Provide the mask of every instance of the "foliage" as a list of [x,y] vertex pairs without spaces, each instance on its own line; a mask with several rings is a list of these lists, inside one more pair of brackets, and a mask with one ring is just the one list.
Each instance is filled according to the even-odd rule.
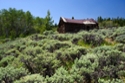
[[99,83],[124,83],[123,80],[118,79],[114,79],[110,80],[99,79],[98,82]]
[[124,52],[125,52],[125,44],[120,43],[116,45],[115,44],[114,49]]
[[46,30],[52,30],[53,24],[54,20],[53,22],[51,15],[50,17],[50,11],[48,9],[47,14],[46,18],[45,16],[46,26]]
[[99,59],[98,62],[99,60],[99,69],[102,69],[102,71],[99,70],[99,72],[102,72],[102,76],[105,77],[109,76],[107,77],[111,78],[118,78],[119,77],[119,73],[117,72],[121,72],[124,68],[124,64],[125,60],[124,58],[125,56],[123,55],[125,54],[120,51],[116,50],[111,47],[103,46],[105,47],[99,47],[95,49],[95,53],[98,55]]
[[6,67],[7,65],[12,64],[13,59],[14,61],[14,56],[8,56],[4,58],[0,61],[0,66],[2,67]]
[[8,9],[4,9],[0,10],[0,28],[1,26],[0,30],[1,34],[0,32],[0,38],[9,38],[13,39],[19,37],[24,37],[31,34],[38,33],[42,33],[46,30],[55,30],[52,28],[58,28],[56,27],[58,26],[53,24],[54,20],[53,22],[50,12],[51,11],[48,11],[46,16],[45,18],[35,17],[28,11],[24,12],[23,10],[17,10],[14,8],[10,8],[7,10]]
[[125,27],[119,27],[114,33],[112,36],[114,40],[118,42],[123,43],[125,42],[124,39],[125,41]]
[[100,15],[97,19],[98,22],[100,27],[103,28],[108,28],[117,27],[121,27],[125,26],[125,18],[119,18],[121,17],[113,18],[102,18]]
[[[29,11],[25,12],[24,12],[21,10],[16,10],[15,8],[11,9],[13,8],[9,8],[9,10],[3,9],[3,11],[2,9],[0,13],[0,17],[1,23],[0,21],[1,28],[0,32],[1,31],[0,37],[6,38],[5,37],[9,38],[13,38],[18,37],[22,35],[25,36],[30,34],[34,32],[31,31],[34,31],[32,25],[33,27],[32,19],[33,21],[33,17]],[[3,33],[4,32],[6,33]]]
[[83,34],[83,39],[85,43],[90,44],[93,46],[98,46],[102,44],[103,43],[103,39],[100,35],[93,33],[85,33],[87,34]]
[[[124,43],[117,43],[113,45],[103,44],[104,43],[106,38],[114,38],[112,41],[113,43],[114,39],[118,36],[113,35],[119,30],[117,29],[122,30],[120,28],[116,29],[115,28],[113,29],[108,29],[85,31],[81,31],[75,34],[65,33],[67,34],[59,34],[56,32],[50,31],[52,30],[43,32],[43,34],[34,34],[30,36],[23,38],[18,38],[13,41],[7,41],[4,43],[0,45],[0,65],[1,73],[3,69],[10,72],[13,70],[15,76],[12,74],[13,78],[9,77],[8,77],[7,81],[9,81],[9,83],[16,82],[14,83],[27,82],[36,82],[55,83],[59,83],[60,81],[63,83],[67,82],[72,83],[74,82],[79,83],[83,83],[104,82],[102,81],[110,82],[107,80],[114,79],[118,79],[125,76],[125,69],[124,71],[125,65],[125,59],[124,52],[125,48]],[[27,72],[31,73],[30,74],[23,72],[21,72],[25,74],[19,74],[19,72],[14,72],[15,71],[20,70],[17,71],[24,71],[19,69],[22,68]],[[4,79],[4,74],[1,74],[2,79]],[[108,37],[109,33],[109,32],[113,33],[110,33],[111,36]],[[36,79],[31,79],[29,78],[33,78],[36,77]],[[114,31],[116,30],[116,32],[112,32],[113,31]],[[11,75],[11,73],[9,74],[6,75]],[[122,35],[120,33],[119,36]],[[10,67],[11,71],[9,69]]]
[[62,67],[60,67],[53,76],[48,79],[48,83],[69,83],[67,82],[71,83],[74,82],[72,78],[69,74],[68,71],[67,71]]
[[16,83],[46,83],[45,80],[45,78],[38,74],[31,74],[33,75],[28,75],[20,78],[19,80],[13,82]]
[[0,82],[2,83],[3,82],[7,83],[11,83],[15,80],[21,78],[23,76],[27,75],[27,73],[28,73],[26,69],[22,68],[15,68],[11,66],[6,66],[8,67],[0,67]]

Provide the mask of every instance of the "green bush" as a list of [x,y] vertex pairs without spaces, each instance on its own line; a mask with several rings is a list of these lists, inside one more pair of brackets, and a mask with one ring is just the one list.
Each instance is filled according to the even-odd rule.
[[19,80],[13,82],[16,83],[48,83],[46,82],[45,82],[45,78],[38,74],[31,74],[33,75],[28,75],[20,78]]
[[71,39],[72,38],[72,34],[67,33],[65,34],[56,34],[52,36],[52,39],[55,39],[61,41],[67,41]]
[[[80,59],[78,59],[80,60],[76,59],[71,71],[72,73],[74,71],[78,73],[76,74],[80,74],[81,77],[82,75],[84,82],[91,82],[93,79],[93,74],[96,68],[98,68],[98,63],[97,56],[93,54],[88,54],[86,55],[82,55]],[[82,81],[81,83],[83,83]]]
[[[125,31],[125,27],[121,27],[117,28],[111,36],[113,39],[119,42],[125,43],[124,42],[124,40],[125,36],[124,38]],[[122,38],[123,36],[123,40]]]
[[125,44],[119,43],[120,44],[116,44],[114,47],[114,49],[124,52],[125,52]]
[[77,46],[70,46],[72,47],[65,49],[67,48],[63,48],[55,52],[56,54],[56,58],[61,61],[62,65],[64,65],[68,68],[70,68],[71,67],[73,62],[76,58],[80,58],[81,56],[86,54],[87,52],[85,48]]
[[10,64],[12,64],[13,59],[14,61],[14,56],[8,56],[4,58],[0,61],[0,67],[5,67]]
[[48,77],[48,82],[46,83],[73,83],[74,81],[72,78],[71,74],[70,76],[67,70],[64,69],[66,68],[61,67],[58,69],[57,70],[53,76],[49,78]]
[[116,28],[109,28],[107,29],[103,29],[93,30],[89,32],[92,33],[96,33],[103,37],[104,38],[111,38],[111,37],[114,33],[116,30]]
[[115,40],[116,42],[125,43],[125,34],[123,35],[117,36]]
[[118,79],[114,79],[110,80],[99,79],[98,82],[99,83],[124,83],[123,80]]
[[103,43],[103,39],[100,35],[93,33],[87,33],[83,35],[83,39],[85,43],[90,44],[93,46],[98,46],[102,44]]
[[94,52],[95,52],[98,57],[98,61],[99,65],[98,66],[97,71],[101,73],[97,76],[102,77],[115,78],[119,78],[120,74],[119,76],[118,72],[123,71],[124,71],[124,66],[125,68],[124,64],[125,60],[124,52],[123,54],[121,51],[116,50],[111,47],[110,47],[104,46],[106,47],[100,47],[96,48]]
[[6,66],[8,67],[0,67],[0,82],[3,83],[1,82],[9,83],[13,83],[13,81],[19,79],[23,76],[26,76],[28,73],[26,69],[22,68],[15,68],[11,66]]
[[49,40],[45,42],[42,47],[43,50],[48,50],[49,52],[53,52],[60,49],[61,48],[67,48],[71,47],[71,44],[66,42],[61,42],[57,40]]

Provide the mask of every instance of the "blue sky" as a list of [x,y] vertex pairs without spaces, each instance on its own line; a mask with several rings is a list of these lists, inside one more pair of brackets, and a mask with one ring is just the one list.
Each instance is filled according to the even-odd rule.
[[45,17],[47,14],[47,10],[50,10],[51,14],[52,17],[55,23],[58,23],[60,16],[66,17],[67,18],[71,18],[73,16],[77,19],[92,18],[96,19],[98,16],[107,17],[124,17],[125,19],[125,0],[0,0],[0,10],[3,9],[7,9],[11,7],[11,8],[22,9],[24,11],[29,11],[31,12],[33,16]]

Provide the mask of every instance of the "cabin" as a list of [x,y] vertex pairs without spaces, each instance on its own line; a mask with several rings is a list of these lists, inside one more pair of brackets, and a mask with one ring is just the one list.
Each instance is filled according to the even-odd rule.
[[75,19],[72,17],[71,19],[62,17],[60,17],[60,18],[57,31],[60,33],[75,33],[81,30],[89,30],[93,29],[98,28],[98,23],[93,19]]

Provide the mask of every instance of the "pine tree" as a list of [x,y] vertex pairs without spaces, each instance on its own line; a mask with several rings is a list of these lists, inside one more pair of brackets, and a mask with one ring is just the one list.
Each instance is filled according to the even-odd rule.
[[47,12],[47,16],[45,17],[46,25],[46,30],[52,30],[53,25],[54,21],[53,22],[49,9]]

